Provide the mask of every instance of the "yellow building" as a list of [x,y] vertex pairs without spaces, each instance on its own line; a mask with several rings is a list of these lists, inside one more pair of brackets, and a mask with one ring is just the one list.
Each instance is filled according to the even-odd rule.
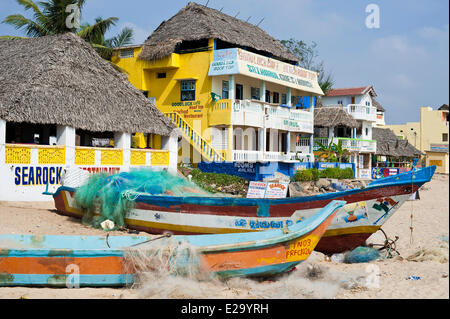
[[[189,141],[190,147],[182,148],[180,160],[197,163],[201,161],[254,162],[295,162],[300,158],[313,161],[312,148],[302,153],[297,152],[296,143],[299,137],[313,137],[313,96],[324,95],[317,82],[317,73],[296,66],[298,59],[281,44],[258,27],[199,4],[190,3],[174,16],[160,25],[143,45],[118,48],[112,61],[128,73],[129,81],[149,98],[154,100],[157,107],[181,129],[185,142]],[[297,106],[304,96],[308,98],[308,106]]]
[[420,112],[420,122],[410,122],[400,125],[386,125],[386,128],[390,128],[398,136],[408,140],[408,142],[425,154],[423,158],[425,165],[437,165],[436,172],[449,174],[449,150],[448,146],[449,132],[449,110],[448,105],[444,104],[438,110],[434,110],[430,107],[421,107]]

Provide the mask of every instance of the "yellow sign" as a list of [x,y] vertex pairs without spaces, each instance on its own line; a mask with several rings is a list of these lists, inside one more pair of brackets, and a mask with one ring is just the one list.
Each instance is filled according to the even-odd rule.
[[435,165],[441,167],[442,165],[442,160],[429,160],[429,166],[431,166]]
[[305,237],[301,237],[301,238],[291,243],[288,250],[286,250],[286,262],[292,262],[297,261],[306,260],[312,252],[319,241],[321,239],[316,235],[311,234]]

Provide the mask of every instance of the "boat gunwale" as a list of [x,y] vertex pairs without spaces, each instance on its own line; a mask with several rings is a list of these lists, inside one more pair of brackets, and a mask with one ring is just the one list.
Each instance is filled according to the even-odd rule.
[[[309,202],[324,200],[332,200],[344,196],[357,194],[358,193],[386,187],[407,185],[408,186],[412,184],[416,185],[425,183],[430,181],[433,175],[427,173],[435,170],[435,166],[430,166],[414,171],[413,177],[417,174],[419,178],[414,178],[408,180],[404,177],[411,175],[411,171],[406,172],[392,176],[387,177],[390,181],[393,177],[397,177],[398,181],[391,181],[383,183],[378,181],[383,179],[372,181],[376,183],[363,188],[358,188],[335,192],[319,194],[315,195],[298,197],[278,198],[273,199],[267,198],[245,198],[225,197],[203,196],[181,196],[159,195],[154,195],[138,194],[134,202],[157,201],[164,202],[163,206],[186,204],[192,204],[214,206],[258,206],[266,204],[275,205],[292,204],[296,203]],[[75,187],[60,186],[53,195],[55,199],[61,191],[66,191],[77,192]]]
[[[312,232],[347,203],[341,200],[333,200],[319,211],[319,212],[299,223],[296,223],[283,229],[274,229],[257,232],[239,233],[214,234],[196,235],[177,235],[172,238],[185,240],[194,246],[198,247],[199,252],[218,252],[226,250],[229,251],[255,249],[260,249],[291,241],[299,238],[307,234]],[[250,237],[250,238],[255,237],[255,240],[248,240],[244,242],[228,243],[211,246],[201,246],[195,243],[191,243],[191,239],[199,239],[208,242],[208,237],[223,238],[230,239],[230,242],[234,237],[238,238],[239,236]],[[146,243],[136,245],[133,247],[144,247]]]

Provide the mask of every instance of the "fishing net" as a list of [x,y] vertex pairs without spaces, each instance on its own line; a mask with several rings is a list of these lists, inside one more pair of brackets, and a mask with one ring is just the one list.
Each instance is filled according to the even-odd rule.
[[154,238],[145,243],[130,247],[124,249],[124,264],[127,272],[135,274],[133,285],[139,287],[144,282],[157,279],[164,282],[164,279],[177,277],[197,281],[201,281],[213,279],[214,275],[201,266],[201,253],[198,247],[172,237],[162,239],[163,236]]
[[135,200],[141,195],[172,196],[211,196],[206,192],[192,182],[180,176],[173,175],[166,171],[154,171],[150,169],[136,169],[129,172],[123,172],[116,174],[100,173],[94,174],[80,187],[75,191],[75,202],[78,208],[84,211],[83,223],[99,228],[101,223],[106,220],[114,222],[114,230],[125,226],[124,219],[126,215],[134,206]]
[[372,261],[378,259],[381,255],[380,251],[374,248],[368,247],[359,246],[347,254],[345,258],[345,262],[348,263],[364,263]]

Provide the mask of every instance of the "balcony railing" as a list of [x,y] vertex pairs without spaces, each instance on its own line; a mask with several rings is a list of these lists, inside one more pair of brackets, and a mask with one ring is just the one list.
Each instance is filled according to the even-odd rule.
[[280,152],[265,152],[259,151],[237,150],[232,150],[232,157],[233,161],[238,162],[291,162],[304,161],[302,162],[312,161],[313,156],[310,154],[303,154],[291,152],[286,153]]
[[313,133],[313,113],[308,111],[292,109],[255,100],[238,100],[222,99],[217,100],[209,112],[209,125],[235,125],[257,127],[263,127],[296,132]]
[[355,119],[360,120],[370,121],[374,122],[377,121],[377,111],[376,107],[374,107],[358,104],[350,104],[345,107],[345,108],[348,113],[352,115]]
[[[315,151],[319,151],[320,147],[319,143],[323,145],[328,146],[332,143],[336,144],[341,140],[342,147],[350,151],[373,153],[377,152],[376,151],[376,140],[364,140],[360,139],[344,138],[335,137],[331,139],[327,138],[314,138],[314,142],[313,149]],[[308,149],[310,145],[310,138],[300,138],[296,145],[296,149],[299,151],[304,151]]]

